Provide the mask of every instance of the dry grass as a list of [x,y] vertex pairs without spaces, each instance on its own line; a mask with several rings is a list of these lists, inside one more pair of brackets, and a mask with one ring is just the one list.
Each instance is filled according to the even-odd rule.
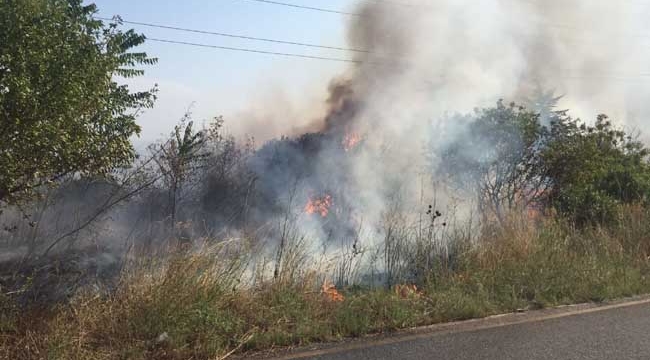
[[195,253],[177,253],[164,262],[155,261],[143,262],[124,275],[117,289],[107,296],[91,292],[79,294],[67,304],[48,309],[22,312],[13,306],[10,297],[0,298],[0,359],[216,359],[233,353],[326,341],[446,321],[480,317],[495,313],[560,304],[602,300],[650,292],[650,225],[648,213],[641,208],[631,208],[622,213],[617,226],[578,231],[560,221],[550,221],[539,226],[513,221],[511,225],[484,232],[480,241],[454,254],[454,266],[431,276],[418,289],[404,294],[394,289],[353,287],[340,290],[344,301],[335,301],[321,292],[322,279],[306,269],[281,276],[277,282],[259,275],[249,287],[240,284],[247,262],[245,247],[224,246]]

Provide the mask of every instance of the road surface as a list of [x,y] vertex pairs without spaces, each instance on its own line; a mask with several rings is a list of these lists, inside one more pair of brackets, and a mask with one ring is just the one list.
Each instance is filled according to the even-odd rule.
[[427,359],[497,360],[510,359],[525,360],[550,359],[561,360],[650,359],[650,301],[646,298],[603,306],[585,305],[539,311],[523,314],[513,314],[480,320],[435,326],[427,329],[416,330],[407,334],[309,349],[284,354],[276,359],[311,359],[334,360]]

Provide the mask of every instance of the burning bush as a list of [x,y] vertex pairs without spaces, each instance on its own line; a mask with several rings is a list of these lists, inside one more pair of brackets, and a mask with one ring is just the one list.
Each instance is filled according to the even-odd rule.
[[340,294],[336,288],[329,280],[325,280],[321,288],[321,292],[325,297],[328,301],[335,302],[340,302],[344,301],[344,298],[342,294]]
[[418,289],[416,285],[401,285],[399,284],[395,286],[394,290],[395,292],[400,298],[405,299],[416,296],[416,297],[424,294],[420,291],[418,291]]
[[357,133],[349,132],[351,133],[346,133],[343,139],[342,144],[343,147],[346,152],[348,152],[354,149],[359,145],[362,140],[362,136]]
[[319,198],[313,198],[309,200],[305,207],[304,212],[310,215],[317,214],[324,218],[327,217],[330,211],[330,207],[332,206],[332,198],[329,194]]

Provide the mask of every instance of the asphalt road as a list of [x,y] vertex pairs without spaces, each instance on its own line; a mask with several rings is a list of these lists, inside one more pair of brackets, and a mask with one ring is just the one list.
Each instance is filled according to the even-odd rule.
[[591,306],[534,312],[530,314],[514,314],[496,318],[441,326],[417,333],[358,342],[302,351],[279,357],[285,359],[362,360],[367,359],[461,359],[465,360],[540,359],[570,360],[603,359],[650,359],[650,302],[643,300],[630,303],[596,307]]

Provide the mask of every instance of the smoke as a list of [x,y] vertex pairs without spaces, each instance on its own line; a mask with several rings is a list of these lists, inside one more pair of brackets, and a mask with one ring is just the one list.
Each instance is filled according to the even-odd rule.
[[[650,88],[650,75],[645,68],[650,43],[648,26],[643,15],[647,7],[636,2],[595,2],[588,0],[575,0],[564,2],[509,0],[472,1],[468,0],[412,0],[408,4],[393,2],[362,2],[348,24],[348,47],[368,50],[354,55],[357,62],[328,83],[325,113],[307,128],[322,135],[320,150],[304,158],[304,147],[293,147],[309,165],[300,169],[310,174],[304,181],[310,192],[328,192],[333,187],[343,189],[335,204],[344,196],[346,204],[377,224],[393,199],[398,198],[412,208],[434,198],[434,188],[429,188],[423,196],[422,178],[431,180],[431,150],[459,140],[463,135],[464,117],[453,117],[446,114],[468,114],[475,108],[493,106],[499,98],[522,103],[534,109],[537,102],[561,96],[558,108],[570,110],[572,116],[591,122],[601,113],[606,113],[629,131],[645,128],[650,107],[645,98]],[[363,138],[363,145],[351,155],[339,150],[340,140],[352,132]],[[436,192],[437,199],[444,204],[448,202],[444,193]],[[283,133],[296,136],[295,127],[287,127]],[[295,172],[275,169],[286,176]]]
[[[642,6],[633,2],[600,2],[586,1],[552,2],[508,0],[468,1],[441,1],[412,1],[413,7],[373,3],[360,6],[358,12],[362,15],[351,21],[349,35],[350,45],[372,51],[356,59],[365,62],[349,72],[349,84],[357,98],[364,100],[364,109],[352,121],[371,124],[370,128],[392,131],[409,137],[429,121],[435,121],[445,112],[466,112],[477,106],[490,106],[499,98],[518,101],[531,96],[536,89],[552,89],[564,96],[561,106],[572,110],[573,114],[587,120],[599,113],[606,113],[625,124],[640,125],[648,110],[644,96],[649,88],[645,66],[648,50],[647,26],[643,19]],[[434,124],[435,129],[447,127],[451,124]]]
[[[571,115],[590,121],[604,112],[629,130],[646,128],[650,105],[645,99],[650,89],[650,72],[645,68],[650,50],[650,28],[644,17],[650,7],[634,1],[596,3],[592,0],[551,1],[519,0],[411,0],[407,6],[402,1],[362,2],[355,11],[360,15],[349,18],[347,40],[351,48],[368,50],[354,55],[355,63],[334,78],[310,85],[321,90],[304,92],[323,95],[317,100],[306,96],[301,104],[273,87],[270,93],[231,120],[237,133],[254,136],[259,147],[251,154],[229,146],[220,154],[213,154],[215,164],[199,176],[195,186],[187,187],[184,206],[178,217],[203,237],[245,230],[271,224],[282,230],[282,222],[290,219],[303,232],[322,240],[357,237],[363,225],[369,239],[381,239],[383,216],[397,207],[420,215],[432,203],[444,208],[452,197],[433,183],[432,150],[462,139],[464,126],[471,117],[447,116],[470,113],[474,108],[493,106],[499,98],[532,105],[542,97],[562,96],[558,108],[569,109]],[[155,239],[166,236],[165,189],[161,187],[106,215],[100,225],[113,231],[103,239],[124,244],[130,239]],[[304,213],[310,201],[332,208]],[[116,263],[126,249],[99,251],[115,255]],[[39,238],[53,238],[42,223]],[[67,202],[73,209],[82,209],[74,199]],[[269,239],[277,241],[278,233],[267,231]],[[48,216],[70,213],[53,209]]]
[[[556,96],[562,96],[559,108],[570,109],[570,114],[590,122],[600,113],[605,113],[628,130],[644,129],[650,110],[646,97],[650,89],[650,78],[645,65],[650,49],[650,31],[643,15],[649,8],[637,2],[599,2],[576,0],[561,2],[510,0],[465,1],[429,0],[404,3],[386,2],[364,2],[354,11],[360,15],[349,21],[348,41],[350,47],[369,50],[354,57],[359,62],[329,84],[328,112],[321,120],[322,131],[353,131],[362,133],[366,139],[366,153],[359,156],[351,171],[357,172],[358,182],[382,189],[391,180],[391,173],[402,171],[400,181],[405,182],[409,176],[422,171],[425,144],[434,142],[440,145],[456,140],[460,124],[451,122],[446,113],[467,113],[476,107],[493,106],[499,98],[526,104],[551,91]],[[389,146],[393,155],[376,158],[371,154]]]

